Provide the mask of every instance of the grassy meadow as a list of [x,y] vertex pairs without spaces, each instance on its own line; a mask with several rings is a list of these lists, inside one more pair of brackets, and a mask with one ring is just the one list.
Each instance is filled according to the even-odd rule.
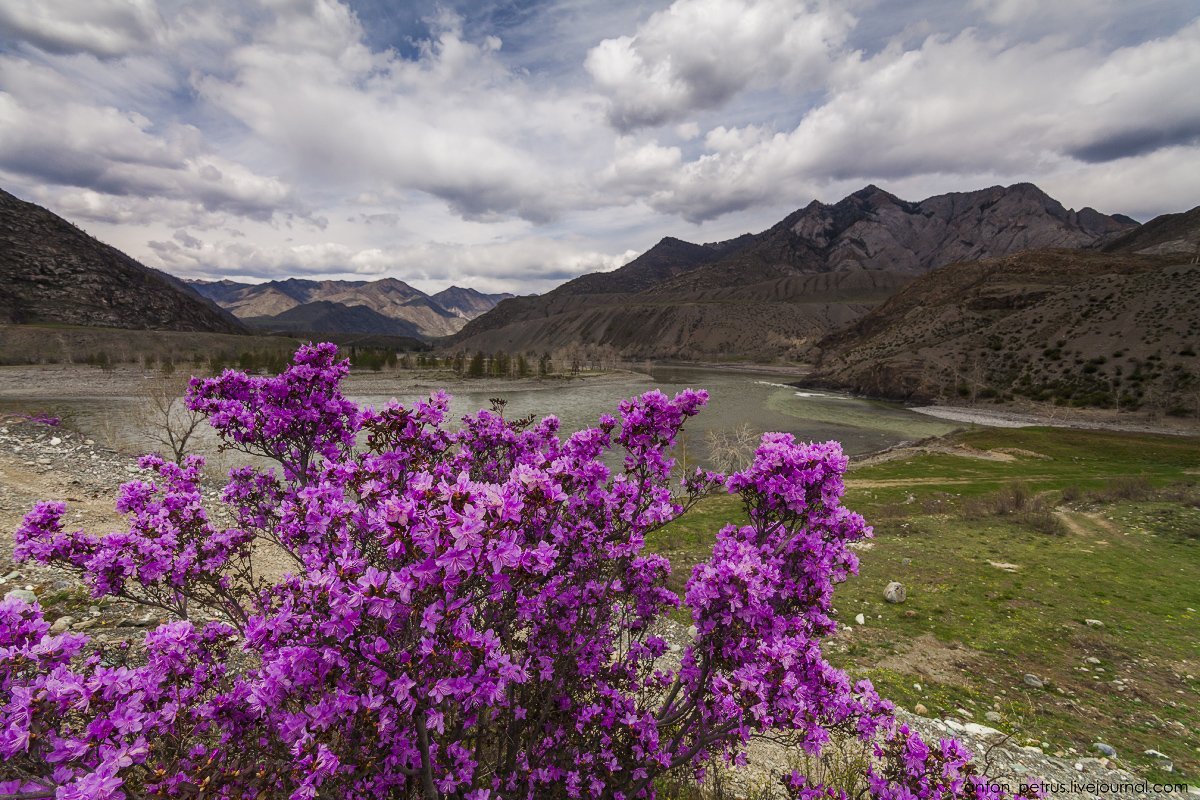
[[[884,695],[911,711],[991,725],[1054,756],[1100,756],[1091,745],[1102,741],[1116,748],[1121,765],[1153,778],[1200,783],[1200,442],[1192,438],[1041,428],[975,430],[952,435],[946,443],[964,453],[916,452],[910,457],[850,468],[846,505],[868,517],[877,535],[861,552],[860,574],[838,588],[835,598],[842,630],[826,647],[831,660],[857,676],[871,678]],[[672,557],[678,588],[711,545],[713,534],[723,524],[745,519],[735,498],[709,498],[688,515],[653,536],[651,547]],[[884,586],[895,579],[906,585],[908,600],[896,606],[883,601]],[[1175,767],[1171,774],[1147,749],[1165,752]],[[1025,675],[1037,676],[1042,686],[1027,685]]]

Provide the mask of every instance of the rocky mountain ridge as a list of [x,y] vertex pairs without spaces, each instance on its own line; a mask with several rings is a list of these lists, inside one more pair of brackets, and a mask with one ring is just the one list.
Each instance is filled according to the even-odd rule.
[[493,308],[497,302],[510,296],[506,294],[485,294],[472,289],[453,286],[434,295],[429,295],[394,277],[372,281],[310,280],[291,278],[255,284],[227,281],[188,281],[191,287],[255,328],[320,333],[383,333],[427,337],[441,337],[455,333],[468,321]]
[[98,241],[74,225],[46,209],[0,190],[0,322],[16,324],[45,323],[136,329],[245,333],[246,328],[233,317],[174,277],[145,266],[115,248]]
[[601,346],[629,358],[797,358],[828,333],[853,323],[916,277],[946,263],[1007,255],[1036,247],[1097,247],[1138,226],[1131,218],[1105,215],[1090,208],[1071,211],[1030,183],[940,195],[917,202],[906,201],[870,185],[832,205],[814,201],[762,232],[703,246],[668,237],[619,270],[582,276],[544,295],[510,299],[465,326],[451,341],[456,349],[550,350]]

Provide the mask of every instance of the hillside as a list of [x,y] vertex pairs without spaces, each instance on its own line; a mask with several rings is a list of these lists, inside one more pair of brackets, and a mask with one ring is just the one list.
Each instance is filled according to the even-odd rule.
[[852,326],[823,340],[814,384],[902,400],[1002,400],[1025,399],[1071,405],[1155,410],[1200,416],[1200,363],[1195,344],[1200,341],[1200,264],[1180,264],[1177,257],[1053,249],[943,267],[920,278]]
[[0,190],[0,322],[21,324],[46,323],[137,329],[245,333],[245,328],[237,320],[171,276],[149,268],[116,249],[97,240],[52,212]]
[[[489,310],[508,295],[487,295],[468,288],[452,287],[432,297],[395,278],[387,278],[375,281],[306,280],[294,279],[248,284],[229,281],[190,281],[192,287],[241,319],[251,321],[255,327],[284,329],[308,332],[381,333],[429,337],[447,336],[457,331],[469,320]],[[332,307],[367,309],[373,314],[349,313]],[[333,325],[350,327],[295,327],[310,324]]]
[[553,351],[578,347],[606,347],[630,358],[738,358],[765,359],[801,357],[817,339],[854,322],[915,277],[945,263],[1005,255],[1035,247],[1083,247],[1099,245],[1137,226],[1136,221],[1087,209],[1070,211],[1030,183],[940,195],[912,204],[871,185],[830,206],[814,201],[765,231],[714,244],[697,245],[668,237],[620,270],[585,275],[541,296],[509,299],[463,328],[451,341],[456,349]]
[[1187,212],[1163,215],[1107,243],[1103,248],[1105,252],[1120,252],[1153,255],[1166,255],[1177,256],[1190,261],[1200,257],[1200,205]]

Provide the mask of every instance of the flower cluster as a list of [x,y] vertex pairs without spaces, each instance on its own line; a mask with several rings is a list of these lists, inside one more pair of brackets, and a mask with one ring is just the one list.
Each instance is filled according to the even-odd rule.
[[[841,507],[845,459],[836,443],[804,444],[784,435],[766,435],[751,467],[729,477],[702,471],[676,483],[671,451],[682,425],[706,403],[705,392],[645,393],[591,427],[562,439],[556,419],[507,421],[500,405],[447,428],[449,400],[443,393],[415,405],[360,409],[340,392],[348,368],[331,344],[304,347],[280,377],[253,377],[234,372],[191,384],[188,407],[205,412],[226,445],[271,459],[279,469],[235,468],[221,497],[234,527],[216,526],[201,504],[199,459],[177,466],[149,456],[141,461],[151,478],[124,486],[117,507],[129,517],[129,530],[103,537],[64,530],[61,504],[39,503],[17,532],[18,556],[75,569],[95,596],[116,595],[151,605],[172,616],[137,648],[103,648],[74,633],[51,636],[39,609],[11,599],[0,606],[1,793],[66,798],[183,797],[396,798],[651,798],[662,775],[684,771],[700,776],[713,757],[741,763],[752,737],[769,734],[816,752],[834,735],[879,742],[869,790],[877,797],[983,797],[962,753],[950,744],[931,754],[894,720],[868,682],[854,683],[823,660],[819,640],[830,632],[832,586],[857,569],[849,544],[871,533],[861,517]],[[710,559],[694,569],[684,595],[695,626],[690,642],[675,655],[661,633],[681,600],[666,587],[671,563],[645,549],[648,536],[720,487],[743,496],[751,524],[720,530]],[[265,577],[257,566],[268,555],[291,565],[283,577]],[[797,797],[830,794],[793,775]]]

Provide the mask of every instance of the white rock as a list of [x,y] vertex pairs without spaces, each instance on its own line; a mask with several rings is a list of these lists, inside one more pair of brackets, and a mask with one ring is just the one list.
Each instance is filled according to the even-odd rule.
[[887,602],[895,604],[906,602],[906,590],[903,584],[892,580],[885,588],[884,597]]
[[1004,736],[1004,734],[999,730],[974,722],[968,722],[963,726],[963,730],[967,733],[982,737]]
[[855,616],[855,622],[859,625],[865,625],[865,618],[864,614],[860,613]]
[[37,598],[34,592],[28,589],[15,589],[8,592],[5,596],[5,600],[12,599],[20,600],[28,604],[36,602]]
[[50,634],[57,634],[65,632],[71,627],[75,620],[70,616],[64,616],[59,618],[50,626]]
[[1104,623],[1102,621],[1095,619],[1085,619],[1084,621],[1086,626],[1098,628],[1104,627]]
[[51,438],[49,442],[50,446],[57,446],[62,443],[62,439],[56,436]]

